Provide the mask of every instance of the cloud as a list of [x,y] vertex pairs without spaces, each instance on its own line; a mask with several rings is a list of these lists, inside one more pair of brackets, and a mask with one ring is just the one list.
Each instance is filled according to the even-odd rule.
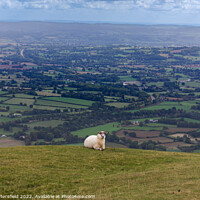
[[81,8],[104,9],[133,9],[140,8],[150,10],[159,10],[169,11],[178,10],[185,10],[189,11],[194,10],[198,10],[200,7],[200,1],[198,0],[0,0],[0,8],[13,8],[36,9],[60,9],[77,8]]

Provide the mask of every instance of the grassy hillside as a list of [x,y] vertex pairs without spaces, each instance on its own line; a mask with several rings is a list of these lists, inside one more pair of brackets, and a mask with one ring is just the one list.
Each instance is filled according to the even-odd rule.
[[36,147],[28,147],[0,148],[0,183],[0,194],[4,195],[9,194],[17,194],[22,195],[26,194],[34,196],[43,194],[50,195],[95,195],[96,199],[108,200],[117,199],[143,199],[141,200],[150,199],[198,199],[200,195],[199,187],[200,183],[200,154],[175,153],[137,150],[127,149],[120,149],[108,148],[102,152],[81,147],[65,146],[38,146]]

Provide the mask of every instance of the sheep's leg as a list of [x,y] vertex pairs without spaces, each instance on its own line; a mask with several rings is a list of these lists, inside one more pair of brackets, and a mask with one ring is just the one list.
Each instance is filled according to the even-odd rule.
[[100,147],[96,146],[92,147],[96,150],[100,150]]
[[100,150],[101,151],[105,149],[98,147],[93,149],[98,150]]
[[93,147],[93,148],[97,150],[101,150],[100,151],[104,150],[104,147],[101,147],[103,146],[98,144]]

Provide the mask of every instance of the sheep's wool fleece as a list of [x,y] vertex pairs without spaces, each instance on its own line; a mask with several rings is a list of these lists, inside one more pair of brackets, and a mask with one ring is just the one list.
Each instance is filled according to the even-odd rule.
[[96,135],[92,135],[88,137],[87,137],[84,142],[84,146],[89,148],[93,148],[94,144],[98,143],[97,142],[97,138],[98,139]]

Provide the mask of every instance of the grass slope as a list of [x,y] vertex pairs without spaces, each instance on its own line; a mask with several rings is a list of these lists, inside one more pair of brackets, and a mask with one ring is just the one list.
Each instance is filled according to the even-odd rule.
[[61,146],[40,146],[38,147],[26,147],[0,148],[0,178],[0,194],[4,195],[13,194],[17,194],[22,195],[26,194],[33,195],[33,200],[35,195],[47,194],[56,195],[95,195],[96,199],[109,200],[122,199],[140,199],[144,200],[148,199],[171,199],[175,200],[198,199],[200,195],[199,187],[200,183],[200,154],[194,154],[167,152],[148,151],[127,149],[121,149],[107,148],[104,152],[83,148],[85,147]]

